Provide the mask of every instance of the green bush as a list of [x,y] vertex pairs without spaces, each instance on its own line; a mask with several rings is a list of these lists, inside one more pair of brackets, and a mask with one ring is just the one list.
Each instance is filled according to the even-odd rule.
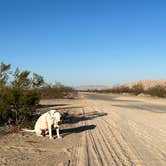
[[34,114],[41,98],[71,98],[75,97],[77,93],[73,88],[67,87],[61,84],[51,85],[46,85],[44,80],[43,77],[35,73],[33,73],[32,78],[30,72],[26,70],[22,71],[20,71],[17,67],[14,72],[10,72],[11,65],[10,65],[2,63],[0,65],[0,122],[1,124],[9,121],[9,119],[13,121],[13,123],[21,125],[25,123],[29,122],[34,119]]
[[34,90],[31,90],[23,91],[19,89],[5,89],[0,91],[0,116],[1,122],[7,122],[10,118],[16,124],[22,123],[27,120],[33,115],[36,110],[36,107],[39,103],[40,97],[38,93]]
[[23,91],[20,97],[18,103],[19,101],[19,108],[18,110],[19,114],[18,115],[19,123],[23,122],[27,120],[30,120],[31,116],[34,115],[35,111],[36,111],[36,107],[39,103],[40,99],[40,97],[39,93],[35,90],[25,90],[27,91]]
[[20,71],[17,67],[13,74],[10,70],[11,65],[7,65],[1,62],[0,67],[0,117],[1,123],[8,122],[10,118],[13,122],[13,123],[18,124],[22,123],[28,119],[29,117],[33,115],[35,111],[40,99],[40,95],[39,94],[35,88],[39,87],[43,84],[44,80],[43,80],[42,76],[41,76],[37,74],[33,74],[33,78],[30,77],[30,72],[25,70],[25,71],[20,72]]
[[13,99],[13,96],[10,90],[6,89],[1,89],[0,92],[0,121],[2,122],[6,121],[10,116],[11,118],[11,107]]
[[77,91],[70,87],[68,87],[61,85],[62,86],[56,85],[52,85],[54,86],[48,86],[38,89],[38,90],[40,94],[42,99],[46,99],[59,98],[73,98],[77,96]]

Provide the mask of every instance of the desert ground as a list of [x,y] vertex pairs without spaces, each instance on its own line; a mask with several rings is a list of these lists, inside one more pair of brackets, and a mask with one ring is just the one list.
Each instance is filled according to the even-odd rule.
[[52,109],[56,109],[60,111],[68,113],[66,119],[62,125],[60,133],[63,138],[59,139],[56,138],[56,134],[54,132],[55,139],[51,140],[47,137],[39,137],[32,133],[21,132],[8,134],[0,133],[0,165],[19,166],[36,166],[41,165],[46,166],[55,166],[59,165],[74,166],[86,166],[84,165],[101,166],[109,165],[124,166],[132,165],[159,166],[166,166],[166,99],[155,98],[143,96],[115,95],[110,94],[80,93],[79,99],[69,100],[42,100],[41,103],[43,107],[38,112],[43,112]]

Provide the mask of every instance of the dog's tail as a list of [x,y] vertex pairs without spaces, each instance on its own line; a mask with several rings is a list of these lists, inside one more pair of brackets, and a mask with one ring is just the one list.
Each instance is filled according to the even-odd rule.
[[35,131],[35,130],[23,129],[21,130],[23,131],[30,132],[34,133]]

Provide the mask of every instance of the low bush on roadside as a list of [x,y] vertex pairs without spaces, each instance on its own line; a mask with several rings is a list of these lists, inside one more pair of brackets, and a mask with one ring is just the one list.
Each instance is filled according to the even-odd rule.
[[38,89],[38,90],[40,94],[42,99],[46,99],[59,98],[65,98],[72,99],[76,97],[77,95],[77,91],[70,87],[65,86],[61,84],[56,84],[54,85],[48,85],[40,89]]
[[[7,64],[1,63],[0,66],[0,122],[3,123],[12,123],[16,125],[23,123],[27,120],[33,115],[40,100],[40,96],[36,89],[41,86],[44,82],[43,78],[39,75],[37,74],[33,74],[33,78],[28,70],[20,71],[17,67],[13,73],[11,70],[11,66]],[[33,83],[38,83],[39,84],[35,84]]]
[[118,86],[120,87],[115,87],[111,89],[110,88],[111,93],[120,93],[118,94],[125,93],[130,93],[131,91],[131,89],[129,87],[125,86]]
[[30,120],[30,118],[34,113],[36,111],[36,107],[39,103],[40,97],[37,91],[33,90],[29,90],[23,91],[19,89],[3,89],[5,90],[0,90],[0,118],[1,122],[5,122],[9,123],[11,122],[17,125],[18,124],[24,123],[25,121]]
[[124,93],[131,93],[132,90],[128,87],[126,86],[118,86],[108,89],[96,90],[98,89],[94,90],[89,90],[86,92],[90,92],[103,93],[115,93],[119,94]]
[[3,122],[10,118],[12,115],[12,104],[13,96],[10,90],[6,89],[1,89],[0,92],[0,122]]
[[11,65],[10,65],[2,63],[0,65],[0,124],[5,124],[3,123],[12,124],[10,123],[17,125],[24,126],[24,124],[29,124],[34,123],[34,119],[37,107],[41,98],[72,98],[76,96],[76,91],[70,87],[66,87],[60,84],[58,84],[51,86],[46,84],[42,76],[39,75],[35,73],[31,74],[32,73],[26,70],[22,71],[20,71],[17,67],[13,73],[11,70]]
[[151,96],[155,96],[165,98],[166,96],[166,86],[162,86],[159,85],[152,87],[145,91],[147,92],[144,93],[151,95]]
[[134,94],[134,95],[138,95],[145,92],[144,88],[142,84],[137,84],[133,86],[130,90],[130,92]]

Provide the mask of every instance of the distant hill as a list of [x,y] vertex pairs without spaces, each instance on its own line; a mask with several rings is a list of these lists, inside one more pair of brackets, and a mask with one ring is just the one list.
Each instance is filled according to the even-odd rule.
[[75,87],[76,90],[89,90],[87,89],[92,90],[98,89],[96,90],[110,89],[116,87],[122,86],[126,86],[130,88],[131,88],[135,85],[140,84],[142,84],[145,90],[149,88],[153,87],[157,85],[164,86],[166,86],[166,80],[139,80],[141,81],[137,81],[123,84],[114,86],[110,86],[98,85],[90,85]]
[[153,87],[157,85],[164,86],[166,86],[166,80],[142,80],[140,81],[133,82],[125,84],[122,85],[126,86],[130,88],[135,85],[140,84],[142,84],[145,90],[146,89]]

